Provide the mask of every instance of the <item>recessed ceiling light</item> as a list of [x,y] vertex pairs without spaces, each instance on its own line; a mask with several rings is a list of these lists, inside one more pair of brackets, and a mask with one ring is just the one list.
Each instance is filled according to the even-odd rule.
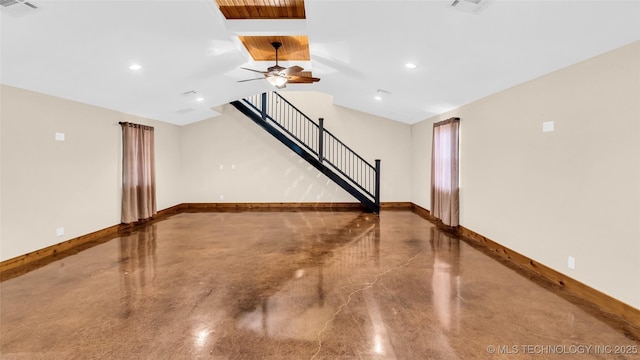
[[382,100],[382,96],[378,95],[377,94],[374,98],[374,99],[379,101]]
[[198,102],[201,102],[205,100],[203,99],[205,98],[200,97],[196,98],[197,103]]
[[133,64],[128,68],[131,70],[135,70],[133,71],[139,70],[143,67],[142,66],[138,64]]
[[405,67],[411,69],[415,69],[417,66],[413,63],[407,63],[406,62]]

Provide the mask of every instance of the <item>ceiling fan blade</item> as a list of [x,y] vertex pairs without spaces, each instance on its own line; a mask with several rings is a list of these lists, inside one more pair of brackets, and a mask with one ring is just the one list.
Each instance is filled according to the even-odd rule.
[[292,75],[297,74],[305,70],[301,67],[296,65],[297,66],[292,66],[283,70],[282,72],[286,75]]
[[288,81],[288,83],[312,83],[320,81],[320,78],[311,77],[303,76],[291,76]]
[[265,78],[255,78],[251,79],[248,79],[236,81],[239,82],[244,82],[258,80],[262,80]]
[[268,72],[256,70],[248,68],[241,67],[241,69],[242,69],[250,71],[259,73],[264,74],[265,74]]

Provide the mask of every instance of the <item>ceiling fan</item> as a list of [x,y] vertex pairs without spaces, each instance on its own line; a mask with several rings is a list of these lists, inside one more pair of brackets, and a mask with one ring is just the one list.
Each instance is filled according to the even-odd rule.
[[272,85],[279,89],[285,88],[287,83],[312,83],[320,81],[320,79],[311,76],[310,72],[305,72],[303,67],[297,66],[293,66],[286,68],[278,65],[278,50],[283,44],[279,42],[273,42],[270,44],[274,47],[276,54],[276,64],[270,67],[265,71],[256,70],[248,68],[242,68],[242,69],[263,74],[265,77],[242,80],[237,82],[244,82],[265,79]]

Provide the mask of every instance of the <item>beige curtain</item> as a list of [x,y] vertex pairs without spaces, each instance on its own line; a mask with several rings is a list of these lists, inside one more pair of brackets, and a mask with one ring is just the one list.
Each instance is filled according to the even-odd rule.
[[433,132],[431,174],[431,209],[432,215],[439,219],[446,225],[453,227],[458,226],[459,222],[459,126],[460,122],[459,118],[453,118],[434,124]]
[[149,218],[157,213],[156,206],[156,194],[154,148],[154,131],[153,127],[129,123],[120,123],[123,131],[123,161],[122,204],[121,223],[131,223]]

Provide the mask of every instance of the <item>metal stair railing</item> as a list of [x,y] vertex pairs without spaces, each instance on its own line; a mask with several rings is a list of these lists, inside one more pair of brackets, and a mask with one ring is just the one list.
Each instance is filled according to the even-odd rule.
[[248,106],[265,121],[270,122],[289,138],[294,141],[307,151],[315,156],[322,165],[332,169],[351,184],[356,187],[375,204],[375,212],[379,211],[380,197],[380,160],[375,160],[375,166],[369,163],[329,131],[324,128],[324,122],[323,117],[316,123],[287,100],[275,91],[245,98],[243,102]]

